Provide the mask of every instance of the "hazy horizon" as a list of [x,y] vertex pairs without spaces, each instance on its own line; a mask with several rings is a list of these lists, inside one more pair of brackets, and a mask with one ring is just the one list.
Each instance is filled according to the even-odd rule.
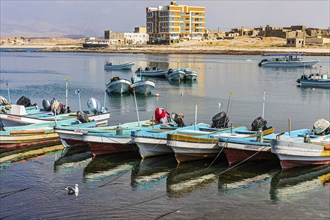
[[[169,5],[171,1],[144,1],[140,0],[136,1],[78,1],[74,0],[70,1],[65,0],[59,1],[47,0],[49,1],[39,1],[1,0],[0,3],[1,22],[0,27],[1,33],[1,37],[12,37],[16,36],[33,37],[43,37],[73,35],[96,36],[103,36],[104,30],[111,30],[115,32],[133,32],[135,26],[146,26],[146,7],[152,7]],[[232,28],[247,27],[264,27],[268,25],[281,27],[285,27],[295,25],[303,25],[310,27],[324,29],[328,29],[330,25],[330,19],[329,14],[330,2],[326,0],[316,1],[300,1],[296,0],[280,1],[264,1],[260,0],[250,1],[242,1],[236,0],[230,1],[215,0],[211,1],[177,1],[177,4],[183,5],[202,6],[206,8],[206,28],[210,30],[218,30],[227,31]]]

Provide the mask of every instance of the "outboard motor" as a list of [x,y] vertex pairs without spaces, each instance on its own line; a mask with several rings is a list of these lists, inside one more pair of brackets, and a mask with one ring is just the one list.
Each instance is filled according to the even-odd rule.
[[51,105],[51,109],[50,109],[54,114],[58,115],[64,113],[64,109],[65,111],[63,104],[59,102],[59,101],[54,98],[50,103]]
[[263,117],[259,117],[257,118],[252,122],[251,127],[251,131],[259,131],[259,130],[263,131],[267,129],[268,129],[267,126],[267,121],[262,118]]
[[168,75],[169,74],[173,73],[173,69],[170,68],[168,71]]
[[6,100],[7,99],[2,96],[0,96],[0,106],[4,105],[8,105],[8,101]]
[[102,112],[101,109],[102,108],[100,102],[96,99],[92,97],[92,98],[89,99],[87,103],[87,105],[90,111],[94,114],[100,114]]
[[24,96],[23,96],[17,101],[17,105],[22,105],[26,107],[28,107],[32,106],[30,99]]
[[42,105],[45,111],[51,111],[51,102],[48,100],[43,100],[42,103]]
[[212,124],[211,127],[214,128],[228,128],[228,125],[229,119],[226,114],[226,113],[222,111],[222,112],[219,113],[214,116],[213,116],[212,120]]
[[88,115],[81,111],[77,111],[77,118],[81,123],[85,123],[90,122],[89,117],[88,119]]
[[322,119],[317,120],[314,124],[313,127],[313,133],[317,135],[326,135],[330,134],[330,122],[322,118]]
[[184,127],[185,125],[183,121],[184,115],[181,113],[178,114],[174,112],[171,113],[171,118],[178,126],[179,127]]

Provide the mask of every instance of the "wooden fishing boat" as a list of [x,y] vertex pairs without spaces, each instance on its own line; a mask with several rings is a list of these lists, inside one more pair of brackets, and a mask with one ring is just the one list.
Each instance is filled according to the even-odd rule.
[[115,153],[133,151],[137,150],[136,145],[132,142],[131,137],[131,131],[137,130],[149,127],[151,124],[149,120],[145,121],[125,123],[120,125],[100,127],[69,127],[71,126],[63,127],[56,127],[56,133],[58,133],[64,146],[70,146],[70,144],[76,144],[87,143],[89,146],[93,155],[96,156],[106,154],[111,154]]
[[[229,165],[247,161],[268,160],[272,160],[277,159],[276,155],[271,153],[271,140],[276,138],[276,136],[280,134],[274,134],[274,128],[271,127],[260,134],[256,132],[247,131],[239,132],[231,134],[227,134],[219,135],[219,146],[223,147]],[[302,129],[289,132],[286,132],[280,135],[295,137],[304,134],[310,130]]]
[[131,70],[134,65],[134,62],[130,62],[121,64],[114,64],[111,62],[107,62],[104,67],[105,70]]
[[[173,151],[171,147],[167,145],[167,135],[171,133],[184,133],[186,134],[195,132],[195,134],[203,127],[209,127],[209,124],[200,123],[200,124],[190,126],[182,127],[178,128],[176,124],[171,126],[169,125],[165,126],[159,125],[156,127],[151,127],[148,129],[133,131],[131,135],[132,135],[132,141],[137,144],[138,148],[139,148],[139,152],[142,158],[146,158],[161,155],[169,154],[173,154]],[[202,134],[203,132],[198,133]]]
[[279,138],[272,141],[272,145],[271,152],[277,155],[280,161],[281,167],[285,169],[302,166],[315,165],[330,164],[330,135],[308,135],[309,133],[306,134],[310,137],[302,136],[295,137],[285,136],[280,136]]
[[213,128],[203,129],[205,130],[203,135],[200,134],[201,131],[197,131],[195,135],[193,131],[191,134],[180,134],[176,133],[167,135],[167,145],[171,147],[175,154],[176,159],[178,163],[194,160],[198,160],[208,158],[213,158],[218,156],[222,148],[218,144],[219,135],[222,133],[230,133],[235,132],[239,130],[246,130],[248,129],[242,126],[240,127],[236,127],[220,129],[211,129]]
[[[4,127],[4,131],[0,131],[0,153],[26,148],[31,148],[35,146],[48,146],[56,144],[60,144],[60,140],[58,134],[54,132],[55,122],[45,122],[47,123],[34,124],[25,126],[9,127]],[[70,119],[68,120],[64,120],[57,122],[63,126],[67,126],[79,123],[78,119]]]
[[[0,111],[0,121],[4,127],[19,126],[27,125],[32,124],[36,124],[45,123],[53,121],[58,121],[70,119],[77,119],[77,112],[68,113],[64,114],[57,115],[55,116],[53,112],[47,111],[42,110],[35,107],[25,107],[22,105],[11,105],[8,111]],[[103,124],[106,125],[110,117],[110,111],[105,113],[93,114],[87,114],[88,118],[92,121],[96,121],[99,125]]]

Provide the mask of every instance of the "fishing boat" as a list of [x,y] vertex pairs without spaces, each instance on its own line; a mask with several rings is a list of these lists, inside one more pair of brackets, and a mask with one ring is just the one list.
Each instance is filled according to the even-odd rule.
[[165,73],[168,71],[160,69],[159,69],[156,67],[151,68],[147,67],[145,69],[139,68],[138,69],[135,73],[139,76],[157,77],[165,77]]
[[170,81],[179,81],[183,80],[186,74],[185,73],[185,72],[179,69],[170,69],[165,73],[165,77]]
[[327,74],[320,74],[322,75],[316,74],[317,75],[312,74],[309,76],[308,76],[304,74],[304,75],[301,76],[301,78],[297,79],[298,86],[305,87],[315,87],[326,88],[330,88],[330,79],[329,79]]
[[114,93],[120,93],[118,94],[128,93],[130,90],[131,82],[129,80],[120,78],[121,77],[112,77],[109,83],[106,84],[106,90],[109,94]]
[[59,125],[64,126],[77,126],[80,122],[76,119],[69,119],[67,120],[63,120],[55,122],[53,121],[42,123],[28,125],[24,126],[8,127],[3,127],[4,131],[0,131],[0,153],[16,150],[28,148],[32,148],[36,146],[48,146],[57,144],[61,144],[58,134],[54,132],[54,127]]
[[19,126],[33,124],[40,124],[49,122],[60,121],[70,119],[75,119],[83,115],[90,121],[95,121],[99,125],[107,125],[110,117],[110,113],[101,108],[98,100],[94,98],[90,98],[87,103],[90,112],[87,114],[81,111],[59,114],[53,114],[57,111],[50,110],[45,105],[43,110],[36,106],[32,106],[26,107],[23,105],[8,105],[0,107],[0,123],[4,127]]
[[229,120],[225,112],[220,112],[212,118],[212,125],[207,128],[201,128],[197,131],[192,130],[190,133],[178,134],[180,133],[168,134],[167,137],[167,145],[171,147],[175,154],[176,159],[178,163],[186,162],[187,161],[198,160],[208,158],[214,158],[219,156],[221,152],[222,147],[218,146],[218,136],[223,133],[231,133],[235,132],[239,130],[247,130],[247,128],[243,126],[235,127],[228,127]]
[[144,77],[134,76],[132,78],[132,85],[131,83],[130,88],[133,92],[133,89],[135,93],[147,95],[152,94],[155,88],[155,82],[151,80],[145,79],[142,78]]
[[136,145],[132,142],[131,137],[131,132],[135,130],[146,128],[153,125],[152,124],[149,119],[145,121],[125,123],[113,126],[95,127],[92,123],[91,126],[86,127],[87,123],[83,125],[84,127],[65,126],[56,127],[56,133],[58,133],[64,146],[68,147],[68,146],[76,144],[87,143],[89,146],[94,157],[99,155],[133,151],[137,150]]
[[113,63],[108,61],[108,63],[107,61],[104,67],[105,70],[131,70],[134,65],[134,62],[130,62],[121,64],[113,64]]
[[278,138],[272,140],[272,145],[271,152],[277,155],[280,161],[281,167],[285,169],[302,166],[315,165],[330,164],[330,123],[324,119],[320,119],[314,123],[313,131],[306,132],[305,134],[297,137],[285,136],[278,136]]
[[270,57],[271,58],[263,59],[258,65],[261,67],[311,67],[315,65],[315,64],[319,62],[319,60],[303,60],[302,58],[303,54],[295,53],[289,53],[287,54],[265,54],[264,56]]
[[188,68],[179,68],[179,70],[183,71],[185,73],[184,78],[185,81],[193,81],[197,80],[198,76],[198,75],[197,71],[191,70]]
[[[304,134],[309,130],[307,129],[295,130],[290,132],[286,132],[282,134],[274,134],[273,131],[273,127],[264,131],[260,134],[251,134],[250,137],[236,137],[235,138],[236,134],[230,135],[226,137],[219,137],[219,146],[223,147],[225,155],[230,166],[234,164],[248,161],[271,160],[276,160],[277,156],[271,153],[271,143],[272,139],[275,139],[277,135],[281,135],[285,136],[296,137]],[[238,131],[237,134],[239,135],[245,132]],[[262,134],[272,133],[268,135],[264,136]],[[248,134],[249,131],[246,132]]]
[[[210,125],[203,123],[198,124],[190,126],[180,127],[180,129],[177,125],[169,126],[170,125],[163,126],[161,125],[157,127],[141,130],[133,131],[131,135],[132,135],[132,141],[137,144],[138,148],[139,148],[139,152],[142,158],[146,158],[156,156],[168,154],[172,154],[174,153],[171,147],[167,145],[167,135],[177,133],[186,134],[190,134],[192,133],[197,134],[200,128],[204,128]],[[202,130],[199,134],[203,134]]]

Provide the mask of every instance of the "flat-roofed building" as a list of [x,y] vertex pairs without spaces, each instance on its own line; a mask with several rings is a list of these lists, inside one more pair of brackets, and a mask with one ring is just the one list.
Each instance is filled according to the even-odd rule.
[[171,43],[176,42],[180,40],[187,39],[202,39],[205,32],[205,7],[196,6],[178,5],[174,0],[168,6],[148,7],[146,9],[146,18],[147,32],[149,35],[149,43]]

